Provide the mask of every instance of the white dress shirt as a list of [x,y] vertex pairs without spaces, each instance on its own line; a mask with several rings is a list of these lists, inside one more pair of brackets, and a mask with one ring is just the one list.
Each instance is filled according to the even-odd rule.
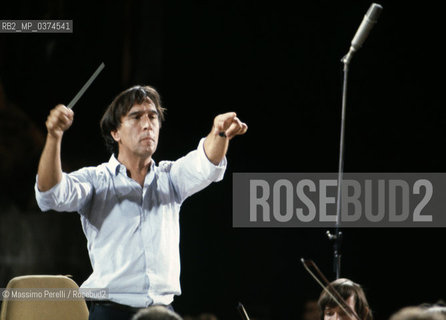
[[153,160],[142,187],[127,175],[127,169],[112,156],[108,162],[95,167],[87,167],[68,174],[64,172],[61,182],[48,191],[39,192],[36,181],[35,189],[37,202],[42,211],[52,210],[61,211],[76,211],[80,213],[82,227],[88,241],[88,250],[93,272],[87,280],[82,284],[81,288],[108,288],[109,300],[134,307],[145,307],[152,304],[171,304],[175,295],[180,295],[179,214],[181,203],[191,195],[203,189],[211,183],[222,179],[226,168],[226,157],[217,167],[210,162],[204,152],[203,139],[201,139],[198,148],[176,161],[163,161],[157,166]]

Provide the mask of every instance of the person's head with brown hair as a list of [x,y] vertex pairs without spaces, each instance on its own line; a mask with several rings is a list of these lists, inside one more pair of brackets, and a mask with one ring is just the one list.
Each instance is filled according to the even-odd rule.
[[181,320],[183,319],[180,315],[166,307],[161,305],[152,305],[154,306],[149,306],[148,308],[140,310],[137,314],[136,313],[132,319],[133,320]]
[[441,313],[434,310],[428,309],[418,306],[409,306],[401,309],[395,313],[390,317],[390,320],[446,320],[446,315]]
[[430,304],[424,303],[420,305],[416,306],[407,306],[402,308],[393,314],[390,318],[390,320],[446,320],[446,307],[443,302],[440,302],[435,304]]
[[[358,316],[361,320],[374,320],[366,298],[364,291],[360,285],[346,278],[340,278],[330,283],[329,290],[336,290],[337,292],[344,300],[351,309],[355,311]],[[319,297],[318,304],[321,311],[321,320],[350,320],[350,317],[342,309],[334,299],[324,290]],[[352,320],[356,320],[354,317]]]
[[135,105],[141,105],[145,103],[152,104],[154,105],[154,112],[157,116],[157,121],[160,128],[164,118],[164,114],[166,109],[162,107],[160,95],[152,86],[143,86],[137,85],[125,90],[116,96],[105,112],[100,122],[101,131],[107,148],[109,152],[117,156],[119,151],[119,144],[113,136],[112,133],[118,130],[121,126],[123,119]]

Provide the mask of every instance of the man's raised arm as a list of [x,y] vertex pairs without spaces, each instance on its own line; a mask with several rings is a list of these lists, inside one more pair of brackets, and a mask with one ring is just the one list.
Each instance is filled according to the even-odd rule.
[[38,178],[37,185],[39,190],[43,192],[50,189],[60,182],[62,178],[61,157],[61,145],[63,133],[72,125],[74,114],[72,110],[67,108],[63,105],[58,104],[55,108],[51,110],[46,122],[47,132],[46,142],[41,156],[38,168]]
[[248,128],[247,125],[239,120],[235,112],[230,112],[228,113],[222,114],[215,117],[212,129],[206,138],[204,142],[204,147],[206,155],[213,164],[218,165],[226,154],[228,148],[229,140],[235,136],[245,134]]

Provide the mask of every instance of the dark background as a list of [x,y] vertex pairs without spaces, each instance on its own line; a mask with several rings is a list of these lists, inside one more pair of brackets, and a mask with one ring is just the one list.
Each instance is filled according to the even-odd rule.
[[[65,135],[62,154],[65,172],[106,161],[109,157],[101,140],[98,123],[103,112],[115,95],[134,84],[151,84],[159,90],[168,111],[155,160],[175,159],[192,149],[209,132],[214,115],[233,110],[250,126],[247,135],[232,140],[228,156],[229,163],[225,179],[187,200],[181,214],[182,296],[175,298],[174,308],[183,315],[212,312],[222,319],[238,319],[235,307],[240,300],[252,316],[261,319],[301,319],[302,306],[307,299],[315,299],[321,290],[298,262],[301,257],[312,258],[332,280],[332,247],[325,234],[326,229],[237,229],[232,227],[232,172],[338,172],[342,74],[341,59],[371,2],[365,1],[150,1],[23,1],[1,3],[0,19],[73,19],[73,34],[0,34],[0,167],[0,287],[5,287],[11,277],[24,274],[71,274],[80,285],[92,271],[77,214],[41,214],[35,204],[33,188],[38,159],[45,136],[45,121],[50,109],[59,103],[67,104],[102,61],[107,66],[75,107],[75,123]],[[441,2],[380,1],[384,8],[380,20],[350,65],[346,129],[345,172],[443,172],[446,166],[444,139],[446,131],[443,96],[444,50],[444,11]],[[444,230],[440,228],[420,229],[370,229],[344,229],[342,275],[362,284],[377,319],[384,319],[403,306],[446,299],[444,291]]]

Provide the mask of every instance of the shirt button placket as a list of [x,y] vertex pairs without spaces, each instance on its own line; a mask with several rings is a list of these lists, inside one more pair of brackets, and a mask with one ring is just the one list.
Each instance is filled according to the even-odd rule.
[[146,194],[147,188],[146,184],[141,190],[140,209],[139,207],[140,211],[141,220],[140,218],[141,224],[141,229],[140,227],[141,232],[142,246],[144,248],[146,259],[145,263],[146,267],[145,266],[146,271],[144,277],[144,286],[148,293],[149,290],[150,284],[150,282],[149,276],[150,270],[147,257],[150,251],[145,240],[146,240],[144,236],[146,230],[144,229],[147,227],[145,222],[147,218],[149,218],[144,215],[144,198]]

